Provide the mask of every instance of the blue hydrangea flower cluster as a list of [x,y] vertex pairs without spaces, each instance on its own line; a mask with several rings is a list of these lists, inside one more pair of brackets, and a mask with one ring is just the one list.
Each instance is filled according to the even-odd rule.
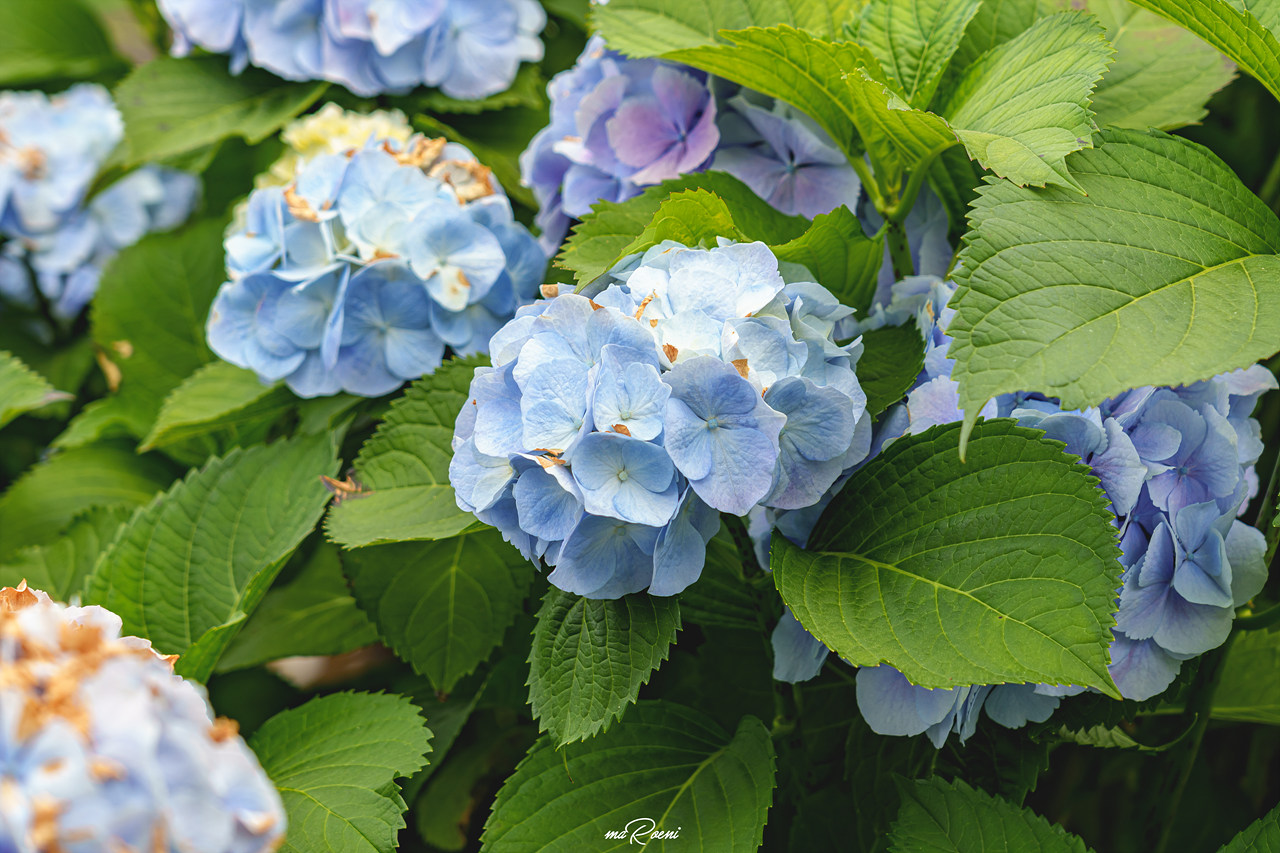
[[550,81],[551,119],[520,158],[523,178],[538,199],[544,248],[552,252],[566,234],[570,221],[583,216],[600,200],[619,202],[639,194],[646,186],[711,167],[732,174],[784,213],[815,216],[845,204],[854,209],[861,186],[851,166],[829,137],[808,118],[786,104],[731,85],[692,68],[651,59],[629,59],[609,49],[598,35],[588,42],[576,65]]
[[198,200],[199,183],[191,174],[149,165],[126,175],[86,201],[90,188],[107,157],[123,137],[123,122],[107,91],[98,85],[80,84],[53,98],[39,92],[0,92],[0,238],[0,297],[31,309],[45,299],[54,317],[65,322],[77,316],[94,294],[106,261],[151,231],[171,229],[186,219]]
[[[1165,691],[1177,674],[1183,661],[1221,645],[1229,633],[1235,610],[1262,589],[1266,579],[1265,540],[1259,531],[1236,518],[1259,489],[1254,466],[1262,450],[1259,423],[1250,416],[1260,394],[1277,386],[1275,377],[1263,366],[1258,365],[1179,388],[1137,388],[1085,411],[1062,410],[1056,401],[1032,394],[1005,395],[986,404],[982,417],[1010,417],[1061,442],[1096,474],[1111,503],[1121,546],[1123,574],[1109,672],[1125,698],[1143,700]],[[964,741],[975,729],[980,711],[1007,728],[1047,720],[1063,697],[1082,692],[1081,688],[1043,685],[975,685],[935,691],[911,685],[896,669],[885,665],[858,670],[857,694],[860,710],[875,732],[911,736],[925,731],[938,747],[952,731]],[[945,330],[955,311],[947,304],[956,286],[933,276],[916,276],[893,285],[890,305],[877,308],[863,328],[915,320],[925,340],[925,367],[905,402],[884,415],[875,440],[876,450],[901,435],[963,419]],[[792,618],[781,622],[775,632],[776,675],[797,681],[814,676],[827,651]],[[802,544],[814,521],[806,518],[807,527],[778,528]]]
[[120,636],[121,619],[100,607],[66,607],[23,585],[0,589],[0,662],[6,675],[0,691],[0,773],[6,789],[0,811],[0,849],[18,851],[184,850],[194,853],[267,853],[283,843],[285,818],[280,796],[229,719],[214,719],[202,688],[173,673],[173,660],[156,653],[145,639]]
[[865,398],[854,371],[861,343],[835,344],[835,326],[852,312],[812,281],[785,282],[773,253],[761,243],[729,244],[703,250],[668,242],[625,260],[581,294],[565,292],[522,309],[491,341],[492,367],[478,369],[456,427],[450,475],[459,506],[499,529],[528,559],[556,567],[548,579],[559,588],[592,598],[611,598],[646,589],[654,595],[675,595],[700,577],[707,542],[720,527],[717,510],[743,516],[757,505],[797,509],[817,502],[842,473],[865,456],[871,438]]
[[299,167],[292,185],[256,189],[250,197],[242,221],[225,240],[228,277],[215,299],[208,322],[209,346],[226,361],[255,371],[265,383],[283,379],[300,397],[347,393],[378,397],[439,367],[447,346],[460,355],[483,351],[490,336],[524,303],[533,300],[548,260],[526,228],[513,220],[511,205],[490,173],[462,146],[416,135],[402,145],[373,139],[363,148],[315,156]]
[[362,96],[405,92],[418,85],[437,86],[450,97],[479,99],[508,89],[522,61],[540,61],[544,48],[538,36],[547,20],[538,0],[216,0],[159,0],[159,9],[174,32],[173,54],[184,57],[195,46],[217,53],[229,53],[234,74],[250,63],[290,80],[330,80]]

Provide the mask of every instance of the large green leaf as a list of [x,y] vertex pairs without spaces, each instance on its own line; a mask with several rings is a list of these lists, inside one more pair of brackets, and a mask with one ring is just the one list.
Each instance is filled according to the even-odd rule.
[[534,573],[531,564],[490,529],[441,541],[395,543],[350,552],[343,556],[358,603],[372,616],[386,642],[418,672],[428,677],[437,690],[448,692],[458,680],[474,670],[501,641],[505,631],[519,613]]
[[867,395],[867,414],[876,417],[890,406],[902,400],[915,381],[924,365],[924,346],[919,333],[913,325],[903,326],[888,326],[862,334],[864,350],[856,368],[856,374],[863,389]]
[[115,99],[125,120],[126,165],[162,160],[189,153],[230,136],[240,136],[251,144],[263,141],[284,124],[315,102],[329,85],[323,82],[290,83],[254,67],[234,76],[228,70],[226,57],[214,55],[179,59],[162,56],[134,70],[115,88]]
[[403,697],[392,694],[340,693],[316,698],[297,708],[281,712],[263,724],[248,742],[281,794],[289,824],[283,851],[287,853],[313,853],[327,850],[348,853],[389,853],[397,847],[397,834],[405,825],[402,815],[406,807],[394,780],[414,773],[425,764],[431,737],[418,708]]
[[846,207],[842,206],[826,214],[818,215],[805,233],[788,242],[770,246],[779,260],[802,264],[811,272],[815,280],[827,288],[839,301],[864,313],[870,308],[875,292],[877,277],[883,258],[883,239],[880,235],[873,239],[866,237],[856,217]]
[[713,171],[686,175],[646,189],[641,195],[621,203],[599,202],[574,230],[557,259],[557,266],[573,271],[579,284],[589,282],[605,272],[622,257],[637,235],[650,224],[665,199],[682,190],[697,189],[706,190],[723,200],[731,211],[734,225],[750,239],[774,243],[782,243],[800,237],[810,226],[809,221],[800,216],[788,216],[777,211],[740,181],[726,173]]
[[641,702],[629,711],[626,720],[586,742],[557,749],[553,738],[541,738],[500,789],[483,835],[484,850],[499,853],[570,851],[585,853],[633,849],[632,834],[645,827],[678,834],[669,840],[642,834],[639,839],[658,851],[703,850],[750,853],[759,849],[774,784],[774,750],[767,730],[756,717],[744,716],[733,736],[695,710],[664,702]]
[[958,457],[959,424],[946,425],[899,439],[852,477],[815,526],[806,552],[774,536],[771,559],[775,584],[794,615],[812,634],[854,665],[893,664],[915,683],[932,688],[981,683],[1025,682],[1092,686],[1119,698],[1107,669],[1119,565],[1112,513],[1090,470],[1062,452],[1062,444],[1037,438],[1041,434],[1001,420],[983,423],[974,431],[964,463]]
[[1017,851],[1021,853],[1085,853],[1089,850],[1084,841],[1029,810],[971,787],[960,779],[950,782],[935,778],[902,784],[902,803],[890,836],[892,853],[996,853],[1000,851]]
[[927,109],[952,56],[956,51],[969,23],[981,5],[981,0],[874,0],[863,11],[856,38],[875,55],[889,80],[897,86],[898,91],[914,109]]
[[941,110],[970,154],[985,167],[1019,185],[1075,185],[1064,164],[1065,155],[1088,146],[1094,126],[1088,106],[1090,93],[1107,68],[1112,51],[1096,18],[1082,12],[1064,12],[1037,21],[1029,29],[980,57],[965,73]]
[[173,480],[173,472],[163,461],[152,456],[138,457],[130,446],[108,443],[58,452],[29,470],[0,497],[0,560],[18,548],[49,542],[65,529],[77,515],[96,507],[134,507],[146,502]]
[[861,4],[855,0],[700,0],[694,3],[683,0],[615,0],[615,2],[594,8],[591,13],[591,25],[605,36],[611,48],[635,57],[656,56],[677,49],[714,44],[720,39],[719,31],[783,23],[827,37],[840,37],[843,26]]
[[122,61],[113,53],[109,40],[93,15],[77,0],[5,0],[0,5],[0,85],[10,87],[53,78],[87,78],[123,65]]
[[721,198],[704,189],[692,189],[673,193],[661,201],[657,210],[644,229],[622,252],[622,256],[643,251],[666,240],[671,240],[687,246],[715,247],[717,236],[740,241],[746,237],[736,226],[728,206]]
[[1206,115],[1208,99],[1233,79],[1235,70],[1217,51],[1192,34],[1150,12],[1138,8],[1127,0],[1092,0],[1085,7],[1101,21],[1116,52],[1114,61],[1093,94],[1092,106],[1098,126],[1121,126],[1141,130],[1153,127],[1168,130],[1199,122]]
[[155,422],[140,445],[141,451],[196,438],[225,437],[225,443],[244,444],[263,439],[266,428],[294,405],[298,399],[282,384],[268,385],[262,383],[253,372],[217,360],[200,367],[165,397]]
[[37,409],[51,402],[71,399],[71,395],[56,391],[43,377],[31,370],[21,361],[7,352],[0,352],[0,428],[21,414]]
[[589,600],[551,587],[544,598],[533,637],[528,684],[533,715],[558,746],[585,739],[610,726],[637,697],[639,691],[664,660],[680,626],[680,610],[677,598],[636,594],[613,600]]
[[221,221],[205,220],[176,232],[153,235],[120,252],[107,266],[91,309],[91,333],[103,352],[119,369],[119,390],[92,409],[86,409],[55,444],[74,446],[94,440],[111,422],[118,422],[128,434],[141,438],[148,433],[166,397],[194,370],[214,357],[206,345],[205,324],[208,309],[224,277]]
[[222,672],[248,667],[291,656],[337,655],[377,641],[376,629],[351,595],[335,546],[322,542],[287,584],[273,586],[217,663],[217,671]]
[[181,654],[178,671],[204,681],[247,615],[258,605],[284,561],[314,527],[329,496],[318,477],[336,472],[337,462],[329,435],[318,436],[236,450],[189,474],[135,516],[100,560],[86,585],[86,599],[115,612],[123,620],[125,633],[146,637],[162,652]]
[[446,539],[478,524],[474,516],[458,508],[448,473],[455,420],[464,405],[475,368],[486,362],[481,356],[447,361],[433,374],[416,381],[392,405],[383,423],[361,449],[354,463],[355,476],[363,491],[336,503],[325,522],[329,538],[348,548],[399,541]]
[[1280,671],[1280,629],[1243,631],[1234,640],[1223,668],[1219,685],[1213,696],[1211,715],[1218,719],[1268,724],[1280,726],[1280,678],[1275,677]]
[[1280,850],[1280,804],[1241,832],[1220,849],[1219,853],[1275,853]]
[[66,601],[79,594],[86,578],[100,555],[110,543],[133,510],[125,505],[92,509],[76,517],[62,535],[43,545],[36,545],[18,550],[0,566],[0,586],[15,586],[24,579],[33,588],[45,591],[55,600]]
[[947,331],[956,339],[948,354],[958,361],[954,373],[969,426],[987,399],[1007,391],[1038,391],[1061,399],[1064,408],[1083,408],[1134,386],[1185,384],[1263,360],[1280,348],[1280,219],[1246,189],[1226,165],[1201,145],[1161,133],[1113,129],[1101,133],[1102,147],[1073,154],[1068,166],[1088,196],[1058,189],[1035,191],[996,182],[983,187],[970,215],[971,229],[957,264],[956,314]]
[[1254,76],[1276,97],[1280,99],[1280,42],[1274,32],[1248,10],[1236,8],[1223,0],[1132,0],[1135,4],[1158,14],[1189,30],[1233,60],[1240,68]]
[[[997,2],[983,2],[967,27],[962,40],[953,57],[946,76],[957,78],[982,54],[1010,40],[1025,31],[1041,17],[1051,11],[1049,0],[997,0]],[[945,83],[943,89],[950,88]]]

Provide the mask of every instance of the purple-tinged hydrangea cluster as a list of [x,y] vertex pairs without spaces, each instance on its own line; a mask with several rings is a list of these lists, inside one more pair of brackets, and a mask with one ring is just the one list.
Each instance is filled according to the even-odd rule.
[[522,309],[491,341],[492,367],[478,369],[456,427],[450,477],[460,506],[501,531],[529,559],[556,567],[548,579],[559,588],[592,598],[612,598],[646,589],[654,595],[675,595],[700,577],[708,541],[719,528],[718,510],[744,516],[755,506],[802,508],[819,500],[837,478],[866,455],[870,438],[865,396],[854,373],[861,343],[835,344],[835,325],[852,313],[822,287],[809,281],[785,282],[773,253],[761,243],[726,244],[707,250],[667,242],[625,260],[581,294],[565,292]]
[[463,99],[479,99],[508,89],[522,61],[541,61],[544,48],[538,36],[547,19],[538,0],[160,0],[159,8],[174,32],[173,54],[183,57],[193,45],[216,53],[230,53],[233,72],[238,73],[249,63],[291,80],[330,80],[362,96],[405,92],[419,85],[439,87],[446,95]]
[[228,277],[215,299],[208,322],[209,346],[224,360],[255,371],[264,382],[283,380],[301,397],[346,393],[378,397],[439,367],[447,346],[460,355],[483,351],[490,336],[536,293],[548,260],[526,228],[513,220],[511,205],[489,172],[463,146],[415,135],[402,146],[382,139],[343,153],[318,155],[299,166],[293,184],[254,190],[239,224],[225,240]]
[[115,850],[180,850],[195,853],[267,853],[278,848],[285,835],[285,815],[279,795],[231,720],[214,719],[202,688],[174,674],[173,659],[161,656],[142,638],[120,636],[121,619],[97,606],[69,607],[51,601],[47,595],[23,585],[0,589],[0,722],[0,850],[81,853]]
[[0,296],[11,302],[32,309],[43,299],[56,319],[67,321],[77,316],[95,293],[104,266],[111,257],[149,232],[173,228],[185,220],[198,200],[199,183],[191,174],[149,165],[124,176],[86,201],[90,188],[110,153],[123,137],[123,121],[104,87],[81,83],[52,99],[41,92],[0,92],[0,239]]
[[[1111,502],[1121,546],[1123,574],[1109,670],[1123,697],[1144,701],[1166,690],[1184,661],[1217,647],[1227,638],[1236,609],[1262,589],[1267,577],[1263,534],[1236,518],[1259,489],[1254,466],[1262,450],[1259,424],[1250,415],[1260,395],[1278,384],[1267,368],[1257,365],[1183,387],[1139,387],[1086,410],[1062,410],[1056,401],[1033,394],[1005,395],[989,402],[980,413],[983,417],[1009,417],[1066,444],[1066,450],[1091,468]],[[932,690],[912,685],[895,668],[884,665],[857,672],[859,709],[875,732],[911,736],[925,731],[939,747],[953,731],[963,740],[974,732],[980,711],[1007,728],[1047,720],[1063,697],[1083,692],[1081,688],[1044,685],[976,685]],[[908,432],[912,434],[962,419],[946,327],[955,311],[947,304],[956,287],[933,276],[916,276],[893,285],[890,305],[877,308],[863,329],[915,320],[925,340],[925,367],[904,403],[884,414],[875,441],[876,449]],[[794,620],[782,620],[775,632],[776,676],[798,681],[814,676],[827,651]],[[808,527],[779,529],[802,544],[815,519],[806,519]]]
[[522,175],[538,199],[544,248],[552,252],[566,234],[570,221],[583,216],[599,201],[621,202],[664,180],[711,168],[731,173],[784,213],[816,216],[843,204],[855,207],[861,186],[851,166],[829,137],[807,117],[785,104],[730,85],[693,68],[652,59],[629,59],[609,49],[597,35],[588,42],[576,65],[550,81],[551,120],[521,156]]

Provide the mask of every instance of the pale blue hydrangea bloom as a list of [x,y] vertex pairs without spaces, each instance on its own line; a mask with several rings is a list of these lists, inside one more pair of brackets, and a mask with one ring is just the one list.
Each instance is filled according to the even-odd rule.
[[[1257,365],[1183,388],[1137,388],[1085,411],[1063,411],[1056,401],[1029,394],[1005,395],[986,404],[981,417],[1012,417],[1024,426],[1040,429],[1091,468],[1110,501],[1121,542],[1123,577],[1109,671],[1124,697],[1142,701],[1167,689],[1184,661],[1219,646],[1228,635],[1235,610],[1260,590],[1266,581],[1263,534],[1235,518],[1258,489],[1253,466],[1261,452],[1260,429],[1250,415],[1260,394],[1278,385],[1270,372]],[[858,671],[858,707],[873,729],[883,734],[928,734],[937,746],[953,731],[963,740],[973,732],[980,711],[1007,728],[1047,720],[1062,698],[1081,692],[1081,688],[1041,685],[960,686],[947,691],[915,687],[888,664]],[[905,402],[882,415],[871,455],[899,436],[962,419],[945,329],[955,311],[946,305],[955,287],[933,276],[917,276],[893,284],[888,305],[878,305],[862,329],[915,320],[925,342],[925,366]],[[828,651],[787,613],[774,631],[775,677],[795,681],[816,676]],[[803,547],[817,513],[762,513],[752,527],[764,557],[772,528]]]
[[[0,640],[0,662],[11,677],[0,691],[0,774],[6,786],[0,809],[0,850],[58,849],[74,853],[108,850],[179,849],[196,853],[265,853],[278,847],[285,833],[285,815],[278,793],[231,722],[214,720],[202,687],[173,674],[172,661],[157,654],[144,639],[120,636],[121,619],[100,607],[66,607],[24,586],[1,590],[6,628]],[[47,701],[47,686],[55,682],[70,694],[62,701]]]
[[540,61],[544,50],[538,34],[546,24],[545,13],[537,0],[159,0],[160,10],[174,31],[173,55],[184,56],[195,46],[217,53],[230,53],[233,74],[252,64],[291,80],[330,80],[362,96],[405,92],[418,85],[436,86],[452,97],[477,100],[509,88],[522,61]]
[[311,397],[342,392],[378,397],[440,366],[447,348],[461,355],[484,351],[489,337],[523,304],[532,301],[548,260],[526,228],[514,221],[510,204],[495,180],[464,147],[414,136],[404,146],[374,139],[364,148],[343,154],[320,154],[301,165],[291,186],[256,189],[225,243],[229,279],[219,291],[209,316],[208,340],[215,353],[232,363],[255,371],[264,382],[283,380],[300,396]]
[[493,367],[477,369],[468,401],[457,421],[450,475],[460,506],[497,528],[530,559],[556,567],[548,579],[560,588],[589,597],[609,598],[646,589],[657,595],[677,594],[699,577],[707,543],[719,528],[719,511],[743,515],[758,505],[799,509],[819,500],[839,475],[865,457],[870,437],[864,395],[853,371],[862,348],[857,340],[840,347],[834,340],[835,326],[851,312],[814,282],[785,282],[773,253],[761,243],[723,244],[710,250],[665,243],[621,263],[581,294],[566,292],[524,308],[489,342]]
[[111,151],[123,137],[123,123],[105,88],[82,83],[53,98],[39,92],[0,92],[0,236],[6,240],[0,250],[0,297],[31,309],[43,298],[55,319],[68,322],[76,317],[95,294],[103,268],[118,251],[135,243],[147,233],[171,229],[185,221],[199,200],[199,182],[194,176],[176,170],[148,165],[126,175],[89,198],[87,193]]

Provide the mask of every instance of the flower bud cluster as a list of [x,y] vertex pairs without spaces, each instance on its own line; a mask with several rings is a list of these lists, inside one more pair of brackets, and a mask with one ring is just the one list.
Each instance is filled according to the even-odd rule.
[[98,606],[68,607],[51,601],[45,593],[28,589],[25,584],[0,590],[0,843],[4,850],[40,851],[181,850],[196,853],[268,853],[284,841],[285,817],[280,797],[230,720],[213,718],[202,688],[173,674],[173,659],[160,656],[144,639],[120,636],[121,619]]
[[742,516],[758,505],[799,509],[817,501],[840,475],[866,455],[870,437],[864,394],[853,371],[862,348],[859,341],[837,345],[835,326],[852,312],[813,281],[785,282],[773,253],[762,243],[723,244],[708,250],[668,242],[625,260],[581,294],[565,292],[522,309],[491,341],[492,367],[478,369],[457,422],[450,476],[460,506],[496,527],[529,558],[557,567],[548,578],[562,589],[595,598],[610,598],[645,589],[656,595],[674,595],[699,578],[707,542],[720,526],[717,510]]
[[483,351],[490,336],[524,303],[533,300],[548,259],[524,226],[514,221],[511,206],[491,172],[460,145],[414,135],[402,144],[392,139],[371,139],[339,153],[320,153],[298,164],[291,184],[256,189],[225,243],[228,278],[216,297],[208,322],[209,345],[223,359],[256,372],[264,382],[284,380],[298,395],[309,397],[345,392],[378,397],[440,366],[447,346],[460,355]]

